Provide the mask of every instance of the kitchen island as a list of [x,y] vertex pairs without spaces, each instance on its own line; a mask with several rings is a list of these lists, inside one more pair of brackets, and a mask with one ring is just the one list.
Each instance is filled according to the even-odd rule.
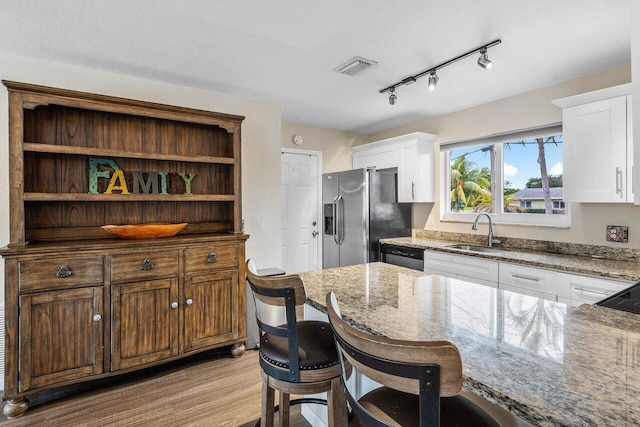
[[325,313],[325,296],[328,291],[335,291],[343,315],[350,323],[361,330],[394,338],[414,340],[449,340],[459,348],[463,362],[464,388],[497,404],[533,425],[548,426],[640,426],[640,316],[611,309],[587,305],[574,308],[559,303],[443,277],[382,263],[372,263],[346,267],[302,273],[309,305]]

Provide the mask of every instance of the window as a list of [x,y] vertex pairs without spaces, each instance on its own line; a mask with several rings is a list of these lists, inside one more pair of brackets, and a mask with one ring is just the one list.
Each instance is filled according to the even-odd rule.
[[441,218],[446,221],[472,221],[479,212],[491,213],[495,222],[555,226],[569,226],[569,216],[563,198],[563,166],[562,133],[560,124],[448,144],[441,146],[443,164]]

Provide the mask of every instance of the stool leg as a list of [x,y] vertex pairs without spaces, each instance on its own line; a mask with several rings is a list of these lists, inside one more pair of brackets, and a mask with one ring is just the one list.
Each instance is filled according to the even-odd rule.
[[331,389],[327,394],[327,399],[328,419],[329,427],[343,427],[347,425],[347,419],[346,400],[342,376],[334,378],[331,382]]
[[262,370],[262,391],[261,414],[261,427],[273,427],[274,421],[274,390],[269,384],[269,378],[267,374]]
[[279,392],[279,411],[280,423],[281,427],[289,427],[290,405],[290,397],[289,393]]

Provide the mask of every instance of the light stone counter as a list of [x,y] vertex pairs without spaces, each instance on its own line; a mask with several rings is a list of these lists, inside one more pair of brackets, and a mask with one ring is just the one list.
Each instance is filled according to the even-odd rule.
[[531,424],[545,426],[640,426],[640,316],[611,309],[588,305],[572,308],[563,304],[420,272],[383,263],[360,265],[302,273],[310,305],[326,313],[325,298],[327,292],[335,291],[343,315],[352,324],[362,330],[395,338],[415,340],[450,340],[460,349],[464,368],[464,387],[498,404]]
[[[422,237],[383,238],[379,242],[421,249],[442,251],[463,255],[509,262],[532,266],[605,277],[633,281],[640,281],[640,264],[634,251],[611,250],[605,253],[601,252],[588,253],[589,249],[594,247],[586,245],[554,244],[552,251],[560,250],[571,251],[577,254],[586,254],[587,256],[572,255],[568,253],[542,252],[540,247],[530,251],[499,246],[494,247],[492,252],[477,252],[450,248],[449,246],[459,242],[432,239]],[[611,259],[617,255],[620,259]],[[602,252],[602,247],[596,247]],[[599,253],[603,255],[595,255]]]

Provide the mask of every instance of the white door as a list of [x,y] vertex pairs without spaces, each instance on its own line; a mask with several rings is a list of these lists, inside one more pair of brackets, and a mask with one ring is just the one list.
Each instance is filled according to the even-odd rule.
[[301,150],[282,150],[282,173],[281,182],[283,207],[282,230],[282,256],[283,268],[288,273],[293,273],[320,269],[321,239],[320,232],[321,224],[319,210],[321,158],[320,153]]

